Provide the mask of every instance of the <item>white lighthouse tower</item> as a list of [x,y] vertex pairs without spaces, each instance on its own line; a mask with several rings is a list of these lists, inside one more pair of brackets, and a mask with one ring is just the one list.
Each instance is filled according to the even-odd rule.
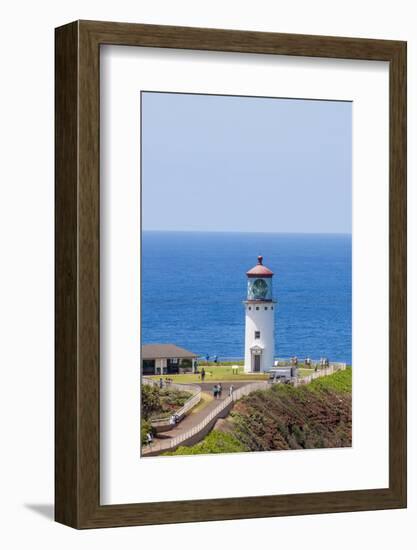
[[247,290],[247,298],[245,302],[245,361],[244,368],[245,372],[258,372],[270,370],[274,365],[275,346],[274,335],[274,322],[275,306],[276,302],[273,300],[272,287],[272,282],[273,272],[263,265],[263,256],[258,256],[258,264],[246,273],[248,279]]

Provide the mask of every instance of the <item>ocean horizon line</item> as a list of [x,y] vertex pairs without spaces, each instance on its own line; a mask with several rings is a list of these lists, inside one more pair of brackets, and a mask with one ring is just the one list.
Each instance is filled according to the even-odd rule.
[[290,232],[281,231],[283,232],[275,231],[244,231],[222,230],[192,230],[180,229],[176,230],[162,229],[143,229],[142,227],[141,233],[186,233],[223,234],[256,234],[263,235],[261,234],[270,235],[300,235],[307,236],[305,235],[320,236],[352,236],[352,232]]

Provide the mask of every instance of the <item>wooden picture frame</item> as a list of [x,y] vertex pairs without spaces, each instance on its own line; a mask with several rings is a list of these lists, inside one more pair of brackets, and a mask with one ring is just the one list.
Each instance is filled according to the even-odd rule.
[[[55,448],[56,480],[55,521],[77,528],[91,528],[265,517],[396,508],[406,507],[406,42],[393,41],[148,25],[85,21],[77,21],[56,29],[56,295]],[[100,401],[99,306],[99,205],[100,201],[99,166],[99,66],[100,46],[105,44],[217,51],[348,59],[389,61],[390,108],[389,149],[389,431],[389,488],[318,493],[116,505],[100,505],[99,490]]]

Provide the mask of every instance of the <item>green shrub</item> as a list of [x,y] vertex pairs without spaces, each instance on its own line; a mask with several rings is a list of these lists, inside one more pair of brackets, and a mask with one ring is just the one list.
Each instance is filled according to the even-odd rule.
[[168,455],[186,455],[209,454],[230,453],[247,451],[248,449],[231,434],[218,431],[219,430],[214,430],[209,433],[203,441],[191,447],[181,446],[174,451],[164,454]]
[[141,392],[141,407],[142,415],[145,420],[149,420],[150,416],[162,411],[162,407],[160,397],[159,390],[158,386],[142,385]]
[[141,420],[141,441],[142,445],[146,444],[147,442],[147,434],[150,433],[154,436],[155,435],[155,431],[150,422],[145,420]]
[[148,385],[142,385],[141,407],[143,418],[147,420],[163,415],[167,415],[181,408],[187,400],[191,397],[191,393],[173,388],[160,388],[156,385],[152,386]]

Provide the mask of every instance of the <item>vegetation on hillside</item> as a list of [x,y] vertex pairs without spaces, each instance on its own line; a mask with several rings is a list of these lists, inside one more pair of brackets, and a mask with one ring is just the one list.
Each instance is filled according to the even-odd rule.
[[167,455],[183,455],[206,454],[230,453],[235,452],[243,452],[247,450],[243,444],[239,442],[239,440],[231,434],[218,431],[219,430],[213,430],[199,443],[191,447],[180,446],[176,451],[164,453]]
[[221,428],[213,430],[203,441],[192,447],[181,447],[171,454],[198,454],[252,451],[346,447],[351,446],[351,380],[352,372],[350,368],[329,376],[318,379],[304,386],[294,387],[290,385],[278,384],[266,391],[253,392],[236,403],[226,421],[222,423]]
[[175,388],[166,387],[160,388],[158,386],[142,385],[142,394],[141,399],[142,415],[145,420],[150,420],[155,417],[168,416],[183,406],[186,401],[193,395],[190,392],[179,390]]
[[142,419],[141,420],[141,444],[144,445],[148,442],[147,438],[149,433],[150,434],[154,437],[156,432],[149,421]]
[[187,400],[191,397],[191,393],[168,387],[161,388],[144,384],[141,389],[142,393],[141,398],[141,408],[142,412],[141,427],[141,440],[142,444],[146,443],[147,433],[155,434],[151,424],[153,418],[168,416],[182,407]]

